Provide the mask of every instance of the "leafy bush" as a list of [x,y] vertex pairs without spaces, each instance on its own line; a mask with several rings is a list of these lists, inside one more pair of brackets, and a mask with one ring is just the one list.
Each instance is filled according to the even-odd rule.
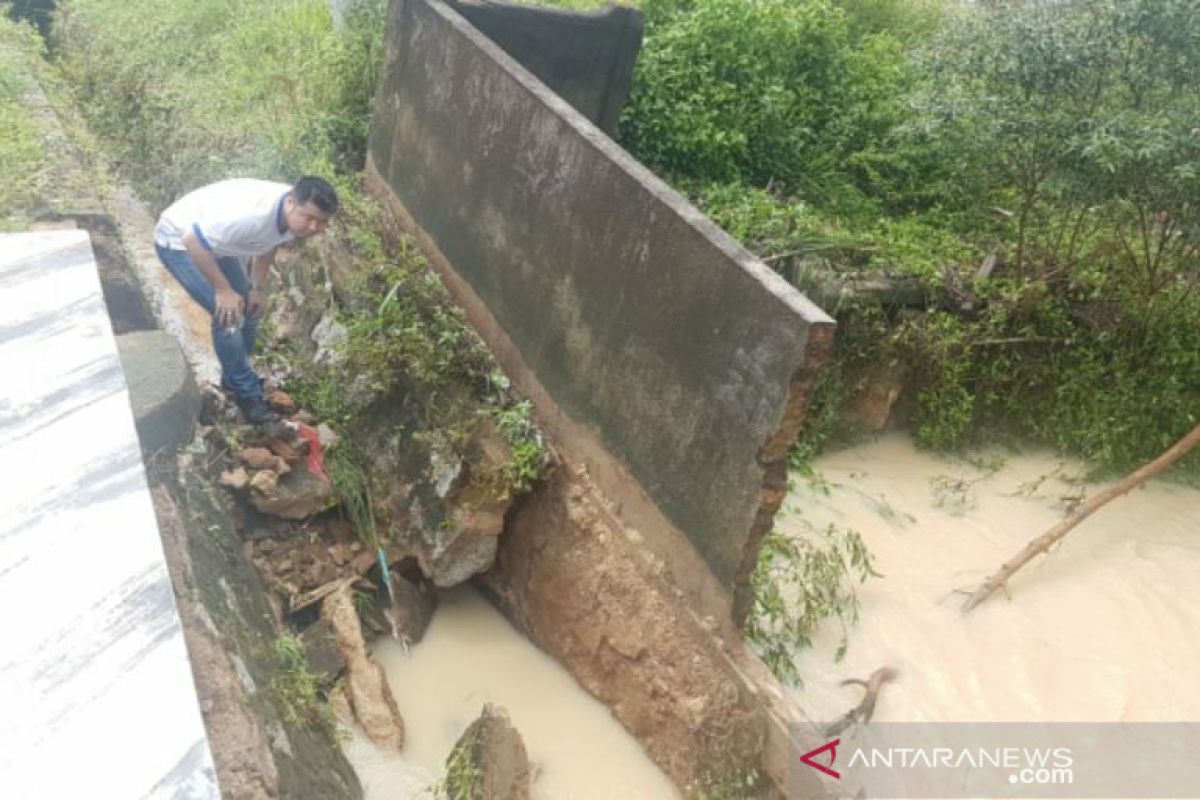
[[642,5],[646,16],[646,37],[628,105],[622,119],[621,136],[631,151],[647,164],[692,179],[727,182],[736,180],[832,202],[854,193],[853,175],[847,174],[842,163],[893,125],[899,107],[889,99],[905,94],[899,89],[908,78],[900,44],[884,32],[855,39],[845,11],[827,0],[649,0]]

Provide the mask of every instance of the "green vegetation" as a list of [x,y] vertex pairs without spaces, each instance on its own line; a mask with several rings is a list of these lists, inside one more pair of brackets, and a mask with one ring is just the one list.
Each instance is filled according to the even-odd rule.
[[[527,402],[515,402],[508,393],[508,382],[413,244],[403,239],[384,258],[382,244],[376,242],[365,251],[378,253],[355,275],[347,289],[338,319],[347,329],[347,340],[336,352],[340,360],[335,366],[315,367],[288,386],[302,404],[322,418],[342,424],[349,437],[330,450],[331,475],[338,496],[367,545],[378,547],[375,521],[370,511],[370,488],[362,452],[367,437],[379,434],[358,426],[369,406],[381,398],[418,388],[422,396],[436,399],[424,409],[427,434],[461,456],[481,422],[490,417],[513,454],[496,472],[477,477],[499,496],[508,497],[529,489],[540,475],[546,454]],[[362,242],[375,235],[366,229],[357,232]]]
[[69,0],[59,5],[53,43],[63,71],[80,98],[90,125],[105,141],[122,173],[132,178],[144,196],[160,207],[187,190],[220,178],[239,175],[293,177],[308,172],[352,177],[364,158],[370,101],[381,56],[383,2],[375,0],[357,3],[345,30],[335,30],[323,0],[205,0],[156,0],[138,5],[116,0]]
[[[625,145],[788,279],[809,291],[853,275],[915,280],[930,298],[923,308],[902,308],[897,301],[854,297],[829,310],[839,321],[836,359],[814,387],[810,418],[792,458],[802,471],[829,441],[854,435],[841,413],[863,390],[873,370],[899,366],[910,398],[902,408],[920,442],[937,449],[960,449],[993,437],[1029,440],[1082,456],[1103,472],[1127,469],[1156,455],[1195,424],[1200,412],[1200,157],[1200,18],[1189,0],[1097,0],[961,5],[905,0],[645,0],[646,41],[620,131]],[[857,611],[851,580],[872,575],[869,558],[853,532],[813,531],[796,542],[773,533],[764,543],[754,581],[757,599],[745,632],[781,678],[795,679],[791,656],[825,617],[852,623]],[[1179,477],[1200,478],[1200,455],[1193,453],[1174,470]]]
[[43,188],[46,167],[42,129],[21,103],[21,96],[31,80],[31,66],[39,57],[41,43],[32,28],[14,23],[0,14],[0,175],[5,189],[0,194],[0,227],[4,227],[4,219],[37,204]]
[[274,647],[277,670],[268,687],[268,692],[286,722],[293,725],[314,724],[332,735],[336,735],[337,721],[332,709],[323,696],[317,678],[308,671],[304,644],[295,636],[289,633],[283,633],[277,639]]
[[441,779],[431,788],[430,793],[435,797],[447,800],[481,800],[484,789],[482,772],[476,762],[475,750],[477,748],[482,727],[474,724],[455,745],[447,759],[445,772]]
[[700,800],[748,800],[764,796],[768,780],[758,769],[750,768],[719,774],[707,774],[698,781],[688,796]]
[[783,681],[795,684],[801,682],[793,662],[797,651],[811,645],[811,637],[823,621],[834,617],[842,624],[843,640],[836,656],[840,659],[846,648],[845,631],[858,619],[858,600],[853,581],[862,582],[873,576],[880,577],[873,567],[871,556],[857,532],[831,526],[821,531],[811,531],[804,538],[791,538],[777,531],[767,534],[761,546],[758,565],[752,578],[756,598],[744,628],[746,638],[755,644],[768,667]]
[[380,548],[380,537],[372,500],[371,477],[362,455],[350,440],[341,440],[325,452],[325,465],[331,481],[338,506],[347,518],[360,540],[374,552]]
[[493,407],[491,413],[501,435],[512,451],[512,458],[502,467],[498,476],[501,493],[513,494],[528,490],[540,477],[547,455],[540,436],[532,418],[532,404],[526,400],[505,408]]
[[[1079,0],[1067,3],[1006,3],[974,8],[909,0],[645,0],[646,42],[620,132],[626,144],[762,257],[805,289],[805,276],[883,274],[918,278],[931,294],[929,306],[914,313],[863,299],[833,311],[841,324],[837,365],[816,394],[815,419],[796,461],[804,462],[820,442],[838,433],[840,412],[861,389],[867,369],[894,361],[911,367],[912,423],[919,440],[935,448],[961,448],[1000,431],[1090,458],[1100,469],[1122,470],[1153,456],[1195,424],[1200,370],[1200,301],[1197,280],[1200,76],[1195,44],[1200,20],[1186,0]],[[1200,458],[1193,454],[1177,471],[1200,475]],[[993,253],[998,266],[990,277],[976,275]]]

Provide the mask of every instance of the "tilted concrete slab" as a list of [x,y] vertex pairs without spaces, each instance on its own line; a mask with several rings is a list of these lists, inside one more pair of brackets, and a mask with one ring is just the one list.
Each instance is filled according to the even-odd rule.
[[220,796],[143,467],[127,391],[87,234],[78,230],[0,235],[0,518],[0,798],[216,798]]

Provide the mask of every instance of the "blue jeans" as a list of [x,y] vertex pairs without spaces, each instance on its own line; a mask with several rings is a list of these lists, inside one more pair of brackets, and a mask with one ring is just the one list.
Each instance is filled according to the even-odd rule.
[[[167,249],[156,244],[156,250],[161,262],[195,301],[207,311],[212,319],[212,340],[214,350],[222,369],[221,386],[232,390],[239,399],[262,398],[262,381],[250,365],[250,356],[253,352],[261,317],[243,314],[240,327],[226,328],[218,324],[215,315],[215,289],[193,261],[187,251]],[[251,289],[251,283],[241,262],[231,257],[217,258],[217,264],[233,289],[246,300]]]

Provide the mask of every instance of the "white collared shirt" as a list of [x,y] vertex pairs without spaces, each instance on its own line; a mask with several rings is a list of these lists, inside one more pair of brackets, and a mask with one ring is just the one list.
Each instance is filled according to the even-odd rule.
[[226,256],[249,258],[267,253],[279,245],[295,238],[283,222],[284,199],[292,187],[286,184],[256,179],[239,178],[220,181],[197,189],[178,199],[161,214],[154,232],[155,242],[161,247],[178,250],[186,249],[182,241],[183,234],[190,230],[201,246],[219,257]]

